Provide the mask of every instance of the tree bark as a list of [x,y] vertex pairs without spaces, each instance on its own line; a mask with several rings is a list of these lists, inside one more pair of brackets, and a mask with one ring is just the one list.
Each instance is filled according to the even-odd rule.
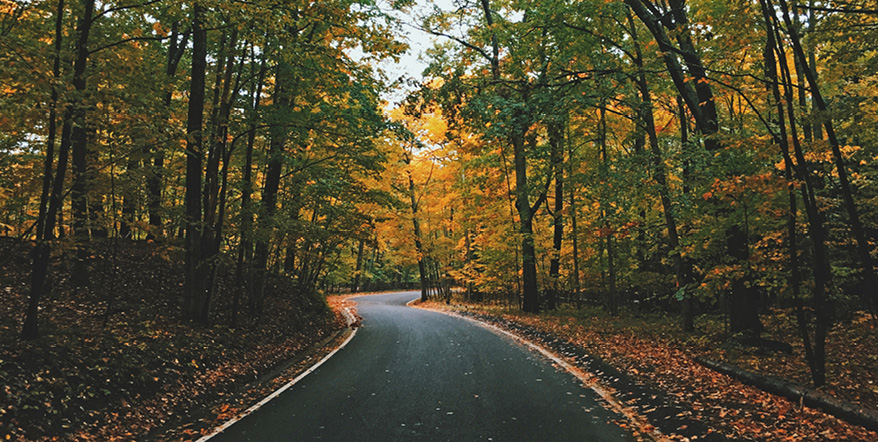
[[202,17],[204,10],[200,3],[195,3],[192,12],[193,47],[190,91],[187,124],[187,137],[186,148],[187,162],[185,202],[185,222],[186,226],[185,241],[185,279],[183,312],[185,317],[206,324],[207,320],[201,314],[204,300],[205,280],[201,243],[203,231],[201,225],[202,217],[201,194],[202,180],[203,128],[205,97],[205,86],[207,63],[207,34],[203,28]]
[[[425,260],[425,255],[422,240],[419,220],[418,217],[418,203],[415,190],[415,187],[411,171],[407,171],[409,186],[410,205],[412,213],[412,219],[415,247],[418,258],[418,264],[421,293],[421,301],[426,302],[429,296],[428,289],[428,278]],[[409,166],[411,163],[411,158],[407,152],[405,161]]]
[[78,20],[76,36],[76,49],[72,81],[75,91],[75,97],[70,104],[72,111],[72,121],[71,142],[73,173],[73,185],[71,190],[73,226],[75,238],[75,255],[71,278],[76,286],[85,286],[89,283],[88,250],[89,233],[88,226],[88,194],[90,177],[88,175],[88,133],[86,117],[87,111],[86,95],[87,83],[86,72],[89,52],[88,45],[95,3],[95,0],[82,0],[83,14]]
[[[150,228],[146,239],[151,240],[164,235],[162,212],[163,199],[162,194],[164,170],[164,149],[156,144],[153,149],[152,167],[146,178],[148,209],[148,216]],[[190,31],[186,31],[181,37],[179,34],[178,25],[175,21],[172,26],[170,42],[166,64],[166,80],[171,83],[175,75],[188,41]],[[167,90],[164,95],[162,103],[165,109],[170,109],[173,98],[172,90]]]
[[360,238],[357,253],[355,272],[353,281],[350,289],[351,293],[355,293],[359,291],[361,276],[363,265],[363,261],[365,245],[365,238]]
[[[650,147],[650,154],[651,172],[658,186],[660,199],[663,211],[668,238],[668,244],[671,249],[677,288],[684,291],[681,301],[681,313],[682,330],[688,332],[694,330],[694,322],[693,301],[690,295],[684,292],[690,281],[688,276],[692,273],[686,269],[682,256],[678,230],[670,195],[667,174],[658,140],[655,124],[651,94],[643,64],[642,53],[633,18],[629,13],[628,17],[635,46],[635,53],[634,62],[638,70],[636,82],[641,97],[639,113],[643,123]],[[686,123],[682,120],[685,115],[680,115],[681,128]]]
[[[878,278],[876,274],[870,246],[854,198],[844,158],[841,152],[839,143],[832,120],[828,115],[828,106],[823,96],[815,75],[811,69],[804,69],[805,76],[811,88],[812,99],[819,111],[823,114],[823,125],[832,151],[842,196],[843,203],[849,219],[848,221],[856,243],[856,250],[863,272],[863,295],[867,302],[871,302],[872,312],[878,311],[878,293],[875,289],[878,284]],[[800,40],[797,28],[792,21],[787,0],[780,0],[782,14],[794,52],[794,56],[804,65],[809,65]]]
[[533,213],[535,209],[530,204],[527,165],[525,133],[526,128],[515,128],[511,138],[514,155],[514,166],[516,186],[516,208],[519,214],[519,232],[521,236],[522,266],[522,310],[531,313],[538,313],[540,309],[536,267],[535,248],[533,233]]
[[[44,166],[43,186],[40,199],[40,210],[36,233],[37,243],[31,253],[32,261],[30,294],[21,333],[21,339],[32,340],[39,337],[39,323],[38,318],[39,304],[49,286],[48,267],[51,254],[51,241],[54,237],[54,225],[61,200],[60,198],[66,172],[69,150],[69,140],[71,129],[69,108],[64,114],[62,126],[62,138],[59,150],[57,168],[53,176],[53,168],[54,146],[56,142],[57,104],[59,98],[56,86],[53,84],[52,88],[49,115],[48,130],[49,129]],[[62,48],[63,30],[63,20],[65,0],[59,0],[56,12],[53,63],[53,80],[57,81],[60,77],[60,52]]]
[[[778,82],[771,82],[770,87],[776,111],[776,124],[780,133],[776,140],[780,147],[785,162],[787,178],[790,182],[790,212],[788,216],[788,235],[791,271],[790,282],[795,305],[800,335],[803,341],[806,361],[809,366],[815,386],[822,386],[825,382],[825,343],[830,321],[827,309],[826,288],[831,276],[831,269],[826,246],[826,231],[814,191],[810,168],[803,154],[797,131],[797,126],[793,107],[792,76],[787,61],[786,54],[779,42],[780,38],[772,5],[767,1],[761,1],[762,13],[768,36],[765,53],[766,76],[771,80],[777,78],[784,83],[785,97],[781,97]],[[812,293],[816,318],[815,336],[812,347],[803,305],[799,292],[800,277],[798,259],[798,248],[796,242],[796,212],[795,183],[793,179],[793,171],[799,180],[807,216],[814,257],[814,281]],[[789,152],[789,139],[792,139],[794,151],[798,165],[794,164]],[[790,134],[788,137],[784,116],[784,106],[785,102]],[[780,60],[781,76],[777,73],[778,60]]]
[[[270,136],[268,158],[268,164],[262,196],[262,207],[264,215],[264,228],[266,232],[256,242],[254,267],[256,280],[251,288],[250,299],[250,307],[252,312],[257,315],[261,314],[263,306],[265,285],[268,275],[268,265],[270,233],[273,229],[273,219],[277,210],[278,198],[283,161],[284,148],[287,140],[287,131],[285,125],[275,125],[270,131]],[[287,85],[290,79],[283,64],[277,67],[274,96],[274,104],[278,113],[282,112],[290,106],[291,101]]]
[[564,219],[563,215],[564,195],[563,189],[564,181],[564,175],[563,124],[550,124],[549,129],[549,141],[551,145],[555,184],[554,195],[554,206],[552,215],[553,233],[553,252],[550,262],[549,276],[551,281],[551,286],[548,291],[547,304],[547,309],[556,309],[560,287],[560,264],[563,236]]

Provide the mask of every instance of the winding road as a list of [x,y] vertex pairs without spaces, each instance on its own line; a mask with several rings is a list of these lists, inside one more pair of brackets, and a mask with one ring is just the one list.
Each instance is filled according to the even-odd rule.
[[621,417],[600,406],[596,394],[581,385],[578,379],[553,367],[548,360],[509,338],[500,336],[470,321],[404,305],[419,296],[415,291],[354,298],[364,324],[350,343],[312,373],[259,409],[210,439],[211,442],[232,441],[456,441],[630,441],[634,438],[613,422]]

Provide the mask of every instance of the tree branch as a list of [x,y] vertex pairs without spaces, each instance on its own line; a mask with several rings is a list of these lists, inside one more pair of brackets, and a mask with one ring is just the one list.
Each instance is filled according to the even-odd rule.
[[105,10],[99,13],[92,18],[92,22],[96,21],[103,16],[111,13],[121,11],[121,10],[137,8],[142,7],[161,2],[162,0],[150,0],[145,3],[133,5],[125,5],[119,6]]

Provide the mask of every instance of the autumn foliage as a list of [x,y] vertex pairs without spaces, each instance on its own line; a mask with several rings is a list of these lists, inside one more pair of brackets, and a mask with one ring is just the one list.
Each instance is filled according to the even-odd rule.
[[[729,346],[755,352],[789,348],[794,356],[777,365],[735,356],[730,362],[793,379],[873,409],[874,329],[878,307],[875,239],[878,232],[876,13],[871,1],[691,0],[480,1],[423,9],[411,1],[119,1],[71,0],[18,2],[0,0],[0,198],[1,267],[7,312],[3,339],[15,343],[15,357],[32,361],[9,382],[22,388],[51,364],[52,340],[74,336],[93,361],[109,357],[123,345],[154,334],[260,333],[278,296],[304,309],[285,312],[295,324],[323,311],[325,293],[418,287],[422,298],[509,306],[529,313],[596,310],[626,321],[633,334],[643,313],[673,318],[672,340],[712,336],[701,350],[713,354]],[[433,36],[436,44],[422,55],[429,67],[416,79],[390,79],[380,65],[406,51],[402,30],[411,28]],[[124,318],[131,312],[148,316],[154,307],[181,322],[155,329]],[[169,268],[150,274],[134,265],[143,249],[168,257]],[[123,304],[120,283],[136,279],[157,293]],[[398,104],[384,101],[392,89],[407,96]],[[105,365],[69,364],[80,371]],[[181,351],[182,363],[197,359]]]

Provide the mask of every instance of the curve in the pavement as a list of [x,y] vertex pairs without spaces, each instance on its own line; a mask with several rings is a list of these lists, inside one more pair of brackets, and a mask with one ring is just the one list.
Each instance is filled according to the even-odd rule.
[[603,408],[594,392],[582,386],[574,376],[554,368],[549,361],[508,338],[501,337],[464,319],[404,306],[418,293],[404,292],[355,298],[363,323],[356,338],[311,374],[260,408],[212,438],[210,442],[233,441],[304,441],[308,440],[355,441],[622,441],[633,440],[632,436],[613,422],[621,417]]

